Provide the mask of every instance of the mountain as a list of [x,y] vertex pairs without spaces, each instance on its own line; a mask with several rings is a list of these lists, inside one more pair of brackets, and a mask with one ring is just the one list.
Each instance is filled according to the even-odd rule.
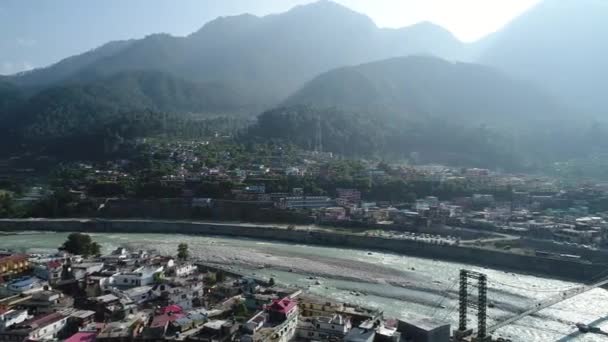
[[10,78],[11,81],[22,87],[29,88],[40,88],[48,86],[67,80],[79,72],[96,62],[102,59],[117,54],[134,42],[130,40],[128,41],[119,41],[111,42],[92,50],[79,55],[69,57],[51,66],[44,68],[40,68],[20,73]]
[[[23,101],[4,116],[3,123],[0,132],[0,136],[44,147],[52,142],[58,147],[77,150],[83,141],[94,145],[101,143],[109,136],[134,137],[159,133],[163,125],[174,125],[187,119],[198,120],[229,114],[233,115],[249,107],[245,97],[227,86],[218,83],[198,84],[176,78],[170,75],[155,71],[133,71],[120,73],[91,83],[62,85],[49,88]],[[3,87],[0,87],[0,99],[9,97],[1,97]],[[72,142],[67,146],[66,141]]]
[[0,80],[0,120],[21,105],[24,99],[24,96],[21,90],[15,85],[11,83]]
[[157,34],[138,40],[109,44],[95,51],[63,61],[48,68],[33,71],[13,77],[15,84],[46,85],[52,80],[69,80],[90,81],[125,71],[140,70],[157,70],[196,82],[220,82],[254,98],[259,105],[274,105],[318,74],[344,65],[354,65],[379,59],[412,54],[431,54],[450,59],[458,58],[463,52],[463,44],[442,28],[428,22],[400,29],[380,29],[368,17],[332,2],[323,0],[312,4],[299,6],[285,13],[260,17],[245,15],[219,18],[208,23],[199,30],[186,37],[175,37],[163,34]]
[[587,153],[597,142],[591,141],[590,136],[598,137],[603,129],[582,116],[573,119],[559,103],[533,85],[512,79],[492,68],[474,64],[448,62],[434,57],[409,56],[338,69],[320,75],[290,97],[278,108],[265,112],[259,116],[256,124],[245,134],[245,138],[260,141],[280,141],[311,149],[318,149],[347,155],[416,160],[422,162],[438,162],[461,166],[475,166],[516,170],[536,170],[547,163]]
[[375,112],[413,119],[422,118],[432,118],[454,121],[466,121],[469,125],[482,124],[495,124],[506,125],[510,123],[541,121],[549,121],[565,117],[566,113],[559,104],[540,90],[526,83],[514,80],[491,68],[480,65],[446,61],[435,57],[411,56],[397,58],[350,67],[340,68],[318,76],[285,101],[284,105],[308,105],[324,107],[335,107],[349,110]]
[[601,0],[545,0],[521,16],[515,19],[502,30],[487,38],[485,49],[478,62],[497,67],[515,77],[532,81],[545,88],[577,111],[605,119],[608,114],[608,104],[605,100],[604,91],[608,77],[608,45],[604,42],[608,41],[608,2]]

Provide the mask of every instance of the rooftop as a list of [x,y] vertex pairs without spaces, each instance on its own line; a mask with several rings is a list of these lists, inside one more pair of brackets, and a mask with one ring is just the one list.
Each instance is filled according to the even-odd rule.
[[92,342],[96,340],[97,333],[93,332],[79,332],[66,339],[65,342]]

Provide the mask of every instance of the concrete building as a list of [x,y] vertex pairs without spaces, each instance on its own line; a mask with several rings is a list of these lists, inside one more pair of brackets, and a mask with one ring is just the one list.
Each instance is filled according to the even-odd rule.
[[19,254],[0,254],[0,277],[10,275],[19,274],[29,269],[30,265],[27,255]]
[[311,341],[342,340],[346,334],[352,329],[350,319],[337,314],[332,317],[311,317],[301,318],[298,322],[296,333],[298,340]]
[[18,324],[28,319],[28,314],[27,310],[14,310],[12,309],[8,310],[4,310],[0,309],[0,331],[3,331],[14,324]]
[[281,198],[276,204],[277,207],[283,209],[317,209],[330,207],[334,205],[334,203],[329,197],[325,196],[290,196]]
[[0,341],[30,341],[51,340],[56,338],[58,333],[65,327],[68,317],[60,313],[53,313],[41,316],[19,323],[0,333]]
[[162,272],[164,268],[163,266],[153,267],[142,266],[137,268],[130,272],[123,272],[115,275],[113,281],[115,286],[124,287],[135,287],[139,286],[150,285],[154,283],[154,277],[156,273]]
[[406,341],[427,342],[450,342],[450,324],[432,318],[412,316],[406,320],[398,320],[398,330]]

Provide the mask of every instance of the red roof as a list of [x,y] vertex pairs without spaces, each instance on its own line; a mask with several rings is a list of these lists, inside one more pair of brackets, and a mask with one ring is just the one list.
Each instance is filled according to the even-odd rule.
[[163,327],[167,325],[168,323],[176,320],[180,318],[185,317],[185,315],[180,313],[175,314],[167,313],[169,314],[165,314],[154,317],[153,321],[150,325],[150,327],[154,328],[159,327]]
[[291,311],[297,306],[297,302],[287,297],[286,297],[282,299],[277,299],[273,300],[273,302],[270,307],[270,310],[285,314],[289,313]]
[[6,262],[9,261],[27,261],[29,257],[25,254],[10,254],[12,255],[2,254],[4,255],[0,255],[0,263]]
[[170,305],[161,309],[161,311],[163,314],[174,313],[182,313],[183,309],[180,306],[176,305]]
[[95,342],[97,333],[93,332],[79,332],[66,339],[65,342]]
[[62,266],[62,262],[57,260],[54,260],[47,263],[47,267],[50,269],[54,269],[58,268]]

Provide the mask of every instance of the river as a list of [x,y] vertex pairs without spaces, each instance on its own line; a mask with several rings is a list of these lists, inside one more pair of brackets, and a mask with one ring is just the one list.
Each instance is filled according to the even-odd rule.
[[[542,299],[559,294],[564,290],[578,285],[574,283],[460,264],[378,252],[259,241],[255,240],[197,236],[152,234],[91,234],[107,253],[120,245],[135,249],[154,249],[163,254],[174,254],[180,242],[188,242],[192,256],[210,263],[232,265],[235,269],[261,277],[274,277],[278,283],[301,287],[312,293],[341,301],[381,308],[387,317],[401,318],[413,314],[430,316],[447,320],[456,328],[458,316],[457,309],[458,274],[460,269],[465,268],[487,274],[489,283],[488,297],[493,307],[489,308],[489,325],[497,318],[510,316]],[[603,289],[595,289],[589,292],[544,310],[534,316],[525,318],[510,326],[501,329],[495,335],[509,338],[516,342],[565,341],[608,341],[608,337],[591,334],[579,334],[574,324],[581,322],[608,330],[608,292]],[[34,253],[53,251],[66,240],[67,233],[24,233],[13,235],[0,235],[0,248]]]

